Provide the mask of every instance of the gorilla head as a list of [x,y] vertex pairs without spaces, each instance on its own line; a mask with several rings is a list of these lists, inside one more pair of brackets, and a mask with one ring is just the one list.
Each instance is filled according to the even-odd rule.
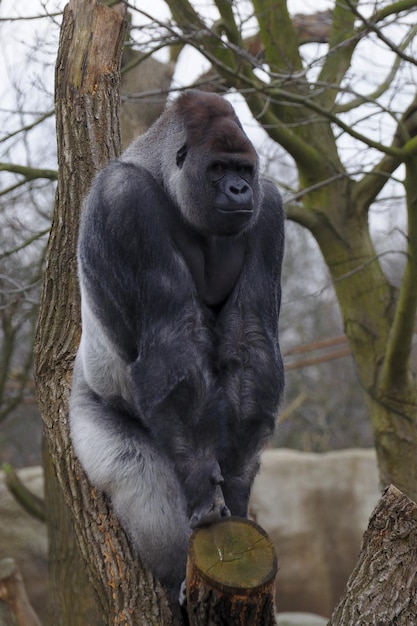
[[[132,145],[126,156],[131,156],[137,164],[138,150],[143,155],[144,143],[149,149],[149,159],[141,159],[144,167],[148,168],[167,191],[188,224],[205,236],[218,235],[232,235],[240,233],[256,221],[260,202],[260,188],[258,176],[258,158],[255,150],[245,133],[231,105],[219,95],[191,90],[181,95],[156,123],[149,132]],[[154,145],[159,146],[159,155],[152,155]]]
[[191,91],[183,95],[177,102],[177,114],[183,117],[185,143],[176,151],[175,158],[176,169],[170,169],[169,184],[172,192],[186,219],[199,231],[205,234],[226,235],[240,232],[254,221],[259,203],[258,161],[254,148],[243,131],[231,105],[225,100],[215,95]]

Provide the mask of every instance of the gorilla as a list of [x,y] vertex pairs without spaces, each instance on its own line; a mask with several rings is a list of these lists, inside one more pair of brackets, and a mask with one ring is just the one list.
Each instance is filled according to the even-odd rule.
[[283,387],[283,369],[278,340],[278,320],[281,294],[280,281],[284,230],[281,197],[273,184],[259,177],[258,157],[231,105],[218,95],[193,90],[185,91],[144,134],[98,174],[83,206],[78,247],[78,262],[82,309],[82,336],[75,362],[70,403],[70,430],[75,451],[91,482],[106,494],[137,552],[173,597],[177,599],[185,573],[188,540],[193,529],[229,515],[246,517],[251,486],[259,465],[259,455],[271,435]]

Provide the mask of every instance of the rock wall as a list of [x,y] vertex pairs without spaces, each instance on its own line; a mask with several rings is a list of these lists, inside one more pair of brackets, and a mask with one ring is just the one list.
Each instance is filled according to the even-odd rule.
[[373,449],[351,449],[317,454],[285,449],[272,449],[263,453],[261,470],[255,481],[251,501],[251,513],[256,521],[268,532],[277,550],[279,569],[277,580],[277,611],[305,611],[329,617],[342,593],[346,582],[355,564],[360,548],[362,536],[367,527],[370,515],[379,497],[376,457]]

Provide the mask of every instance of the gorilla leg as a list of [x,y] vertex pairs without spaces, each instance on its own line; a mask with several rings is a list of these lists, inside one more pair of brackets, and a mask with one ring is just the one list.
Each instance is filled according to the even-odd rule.
[[91,482],[110,497],[114,510],[137,551],[145,563],[168,589],[173,599],[177,600],[182,582],[185,577],[186,557],[190,529],[186,513],[186,505],[183,493],[171,463],[160,453],[136,420],[114,407],[106,405],[91,390],[85,382],[81,364],[78,358],[74,370],[73,386],[70,402],[70,417],[71,433],[75,451]]
[[[186,502],[186,512],[191,528],[209,524],[230,514],[223,497],[222,488],[223,479],[218,460],[219,450],[223,445],[222,439],[223,429],[221,416],[214,406],[209,378],[203,378],[202,371],[190,371],[183,374],[177,366],[178,372],[173,368],[170,377],[172,389],[161,401],[154,401],[148,392],[148,400],[143,394],[135,404],[142,409],[142,415],[153,441],[158,442],[159,453],[171,462],[181,485]],[[146,373],[142,371],[143,364],[135,364],[131,369],[133,381],[139,380],[143,390]],[[169,365],[173,358],[167,351],[164,359],[165,370],[169,372]],[[147,358],[148,372],[152,361]],[[154,349],[153,356],[157,355],[157,349]],[[143,411],[143,407],[149,407],[147,411]]]

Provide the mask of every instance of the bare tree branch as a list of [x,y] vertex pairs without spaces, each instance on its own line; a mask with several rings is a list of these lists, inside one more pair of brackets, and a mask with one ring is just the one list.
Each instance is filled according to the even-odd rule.
[[9,163],[0,163],[0,171],[5,171],[18,174],[24,176],[27,181],[38,179],[58,180],[58,174],[55,170],[36,168]]

